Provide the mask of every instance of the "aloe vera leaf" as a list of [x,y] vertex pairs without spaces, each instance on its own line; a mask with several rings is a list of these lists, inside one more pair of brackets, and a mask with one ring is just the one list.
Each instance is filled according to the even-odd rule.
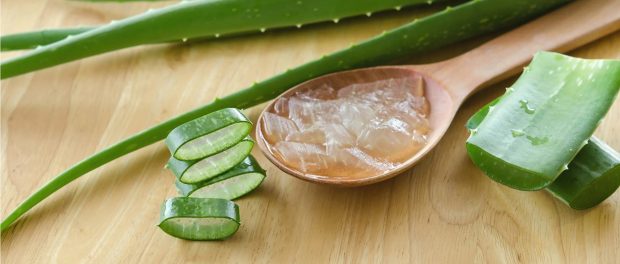
[[[567,2],[566,0],[514,0],[507,6],[503,0],[477,0],[460,5],[410,23],[389,32],[307,63],[253,85],[247,88],[175,117],[140,132],[101,151],[79,162],[58,175],[30,196],[5,218],[0,225],[0,230],[6,230],[14,221],[48,196],[79,177],[113,160],[163,139],[174,128],[184,123],[204,115],[227,107],[246,108],[271,100],[291,87],[317,76],[351,68],[373,66],[426,52],[469,38],[493,31],[520,24],[546,12]],[[490,19],[487,23],[479,23],[486,18]],[[405,41],[411,39],[416,41]]]
[[195,119],[179,126],[171,131],[167,137],[165,142],[174,158],[180,160],[195,160],[212,155],[230,147],[245,138],[250,132],[252,128],[252,124],[242,112],[234,108],[225,108]]
[[248,157],[231,169],[209,180],[193,184],[186,184],[176,180],[175,183],[179,193],[183,196],[203,198],[219,198],[233,200],[242,196],[250,192],[259,186],[266,176],[266,172],[260,166],[253,156],[249,155]]
[[473,132],[469,138],[466,145],[470,159],[492,179],[510,187],[521,190],[538,190],[546,187],[556,179],[592,135],[596,127],[609,109],[620,88],[620,61],[610,60],[585,60],[549,52],[539,52],[508,93],[494,107],[489,109],[488,115]]
[[69,36],[79,34],[94,29],[94,27],[77,27],[73,28],[48,29],[36,31],[6,35],[0,37],[0,51],[7,51],[28,49],[32,49],[59,41]]
[[568,170],[565,171],[551,184],[546,188],[549,192],[572,208],[580,210],[591,208],[601,203],[615,192],[620,185],[620,155],[614,150],[602,141],[593,136],[586,145],[581,149],[577,155],[568,166]]
[[247,137],[233,146],[216,154],[207,157],[200,160],[186,161],[179,160],[172,157],[169,160],[167,166],[177,177],[179,181],[189,184],[193,184],[210,179],[232,168],[244,160],[249,155],[254,143],[251,138]]
[[107,24],[77,35],[71,36],[20,56],[6,60],[0,64],[0,77],[3,79],[83,58],[111,51],[144,44],[155,43],[209,36],[220,36],[242,32],[257,32],[269,29],[306,24],[353,16],[393,8],[397,6],[427,3],[425,0],[342,0],[338,1],[326,0],[299,1],[293,2],[286,0],[263,0],[259,1],[243,0],[193,0],[185,1]]
[[[23,50],[41,48],[45,46],[64,39],[68,37],[86,32],[95,29],[94,25],[89,27],[60,28],[52,29],[45,29],[43,30],[18,33],[0,36],[0,51],[4,52],[9,51]],[[179,42],[190,43],[194,41],[201,41],[215,38],[213,36],[208,36],[204,37],[194,38],[185,40],[183,39],[173,40],[164,42],[148,43],[150,44]],[[242,35],[243,33],[231,33],[221,38]],[[249,32],[245,32],[245,34],[249,34]]]
[[[167,0],[72,0],[72,1],[91,2],[116,2],[120,3],[129,2],[154,2],[165,1],[169,1]],[[193,0],[181,0],[184,1],[195,1]]]
[[[551,194],[572,208],[580,210],[593,207],[601,203],[615,192],[620,187],[620,155],[604,142],[593,136],[577,155],[569,164],[567,170],[563,171],[557,179],[546,188]],[[489,112],[489,108],[493,107],[503,96],[497,98],[482,108],[469,119],[466,126],[470,131],[474,131],[486,116]]]
[[234,202],[222,199],[184,197],[175,197],[167,200],[163,203],[160,216],[160,222],[158,226],[165,232],[174,237],[190,240],[221,240],[230,237],[238,230],[240,223],[239,208]]

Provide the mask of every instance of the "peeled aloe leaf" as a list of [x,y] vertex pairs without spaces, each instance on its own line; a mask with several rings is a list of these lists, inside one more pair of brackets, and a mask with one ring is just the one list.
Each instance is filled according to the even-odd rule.
[[[557,198],[565,203],[574,209],[588,209],[601,203],[615,192],[620,185],[620,155],[604,142],[595,137],[591,137],[587,144],[581,149],[577,155],[570,163],[567,170],[561,173],[559,177],[550,185],[545,189]],[[498,97],[490,103],[486,105],[473,115],[467,122],[466,127],[470,130],[475,130],[488,113],[490,108],[495,106],[502,97]]]
[[523,190],[537,190],[547,187],[567,168],[569,163],[586,143],[614,101],[620,87],[620,60],[591,60],[575,58],[551,52],[538,52],[531,63],[507,94],[494,107],[490,107],[487,116],[472,133],[466,144],[468,153],[474,163],[492,179],[513,188]]

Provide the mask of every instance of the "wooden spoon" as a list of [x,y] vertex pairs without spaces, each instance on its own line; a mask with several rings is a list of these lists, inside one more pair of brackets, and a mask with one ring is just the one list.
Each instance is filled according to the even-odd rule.
[[256,135],[260,148],[267,158],[283,171],[298,178],[313,182],[345,186],[358,186],[379,182],[398,175],[412,166],[433,149],[448,129],[459,107],[467,97],[482,88],[518,73],[537,51],[546,50],[565,52],[620,29],[620,0],[582,0],[570,4],[507,33],[475,49],[455,58],[436,63],[423,65],[389,66],[375,67],[335,73],[316,78],[296,86],[278,97],[287,97],[298,91],[317,88],[325,84],[337,89],[353,84],[370,82],[392,78],[420,76],[425,80],[425,95],[431,107],[429,118],[431,130],[426,145],[418,152],[395,169],[365,178],[319,177],[301,172],[287,166],[272,154],[263,135],[264,131],[263,116],[264,112],[274,112],[274,101],[266,107],[258,120]]

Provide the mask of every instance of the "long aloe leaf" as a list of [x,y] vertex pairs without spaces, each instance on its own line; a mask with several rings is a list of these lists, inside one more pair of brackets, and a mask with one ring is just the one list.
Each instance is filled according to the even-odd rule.
[[586,143],[613,102],[620,88],[620,60],[585,60],[549,52],[539,52],[535,56],[530,65],[506,95],[494,107],[490,108],[488,115],[472,133],[466,144],[469,155],[475,164],[493,180],[519,190],[537,190],[547,187],[567,168],[569,163]]
[[[593,136],[577,155],[569,164],[567,170],[563,171],[557,179],[545,189],[551,194],[574,209],[587,209],[598,205],[614,193],[620,187],[620,155],[604,142]],[[498,97],[475,113],[467,122],[466,127],[471,131],[475,131],[479,125],[487,115],[490,108],[494,107],[502,97]]]
[[[152,2],[165,1],[169,1],[167,0],[73,0],[73,1],[92,2],[116,2],[120,3],[127,2]],[[191,0],[183,0],[186,1],[193,1]]]
[[243,0],[194,0],[185,1],[121,20],[75,35],[68,36],[64,39],[3,62],[0,66],[0,74],[3,79],[87,57],[111,51],[139,45],[189,39],[208,36],[218,37],[243,32],[263,32],[269,29],[292,26],[331,20],[337,21],[342,18],[407,5],[427,3],[425,0],[342,0],[338,1],[326,0],[298,1],[292,2],[288,0],[263,0],[259,1]]
[[[170,119],[138,133],[87,158],[61,173],[30,196],[3,220],[0,226],[3,231],[28,210],[53,193],[77,178],[117,158],[164,139],[171,130],[184,123],[217,110],[229,107],[238,108],[247,108],[270,100],[297,84],[321,75],[351,68],[373,66],[426,52],[469,38],[522,23],[568,2],[567,0],[516,0],[507,5],[504,0],[475,0],[410,23],[343,50],[338,51],[311,62],[304,64],[198,108]],[[489,23],[479,23],[485,20]]]
[[12,34],[3,36],[0,37],[0,51],[8,51],[29,49],[33,49],[59,41],[64,39],[71,35],[77,35],[93,29],[96,27],[77,27],[71,28],[48,29],[36,31]]
[[[48,45],[63,40],[68,37],[91,31],[102,26],[96,26],[79,27],[65,28],[55,28],[26,32],[12,34],[0,36],[0,51],[9,51],[33,49]],[[419,4],[425,1],[420,0],[403,0],[396,3],[388,2],[384,2],[385,5],[373,7],[372,11],[366,11],[366,15],[392,8],[394,4],[401,4],[405,6]],[[145,42],[140,44],[164,43],[169,42],[191,41],[196,39],[203,40],[216,38],[214,33],[196,38],[190,38],[184,39],[180,38],[163,41]],[[230,31],[232,32],[224,35],[220,34],[216,36],[222,38],[244,34],[252,34],[248,31],[240,32]],[[302,25],[302,21],[292,20],[296,18],[284,17],[288,20],[288,24],[281,27]],[[312,22],[334,21],[332,17],[322,16],[316,18],[317,20]],[[127,2],[132,0],[119,1],[111,0],[83,0],[81,1],[100,2]],[[342,15],[343,18],[363,14],[361,13],[352,13],[348,15]],[[260,28],[255,28],[254,33],[261,33]],[[444,1],[446,0],[437,0],[434,2]],[[188,1],[197,1],[195,0],[185,0]],[[158,0],[150,0],[153,1],[160,1]]]

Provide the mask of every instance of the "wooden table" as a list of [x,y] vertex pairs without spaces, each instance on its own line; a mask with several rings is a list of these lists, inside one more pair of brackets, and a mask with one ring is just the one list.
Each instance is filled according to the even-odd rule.
[[[444,139],[431,154],[412,170],[391,180],[361,188],[341,189],[307,183],[286,175],[271,165],[255,148],[254,153],[268,172],[268,178],[258,190],[239,201],[243,223],[237,234],[224,242],[189,242],[170,237],[156,227],[161,201],[176,194],[171,173],[162,169],[169,155],[161,142],[117,160],[73,183],[38,206],[2,235],[2,263],[155,263],[198,262],[202,263],[383,262],[459,263],[464,262],[612,263],[620,260],[620,191],[596,208],[585,211],[571,210],[544,192],[523,192],[510,189],[491,181],[472,165],[465,152],[464,143],[468,133],[464,127],[465,120],[478,108],[501,93],[508,81],[478,94],[466,102]],[[312,26],[297,30],[187,45],[162,45],[129,49],[2,81],[2,217],[28,195],[59,172],[94,152],[147,127],[294,66],[424,15],[434,10],[410,10],[343,21],[337,25]],[[58,0],[36,1],[2,0],[2,34],[48,27],[101,23],[141,12],[154,4],[91,4]],[[620,58],[620,31],[570,53],[576,56],[592,58]],[[596,134],[616,149],[620,148],[620,100],[617,100]],[[479,39],[410,60],[415,63],[433,61],[459,53],[483,41]],[[255,120],[263,105],[248,110],[249,116]]]

